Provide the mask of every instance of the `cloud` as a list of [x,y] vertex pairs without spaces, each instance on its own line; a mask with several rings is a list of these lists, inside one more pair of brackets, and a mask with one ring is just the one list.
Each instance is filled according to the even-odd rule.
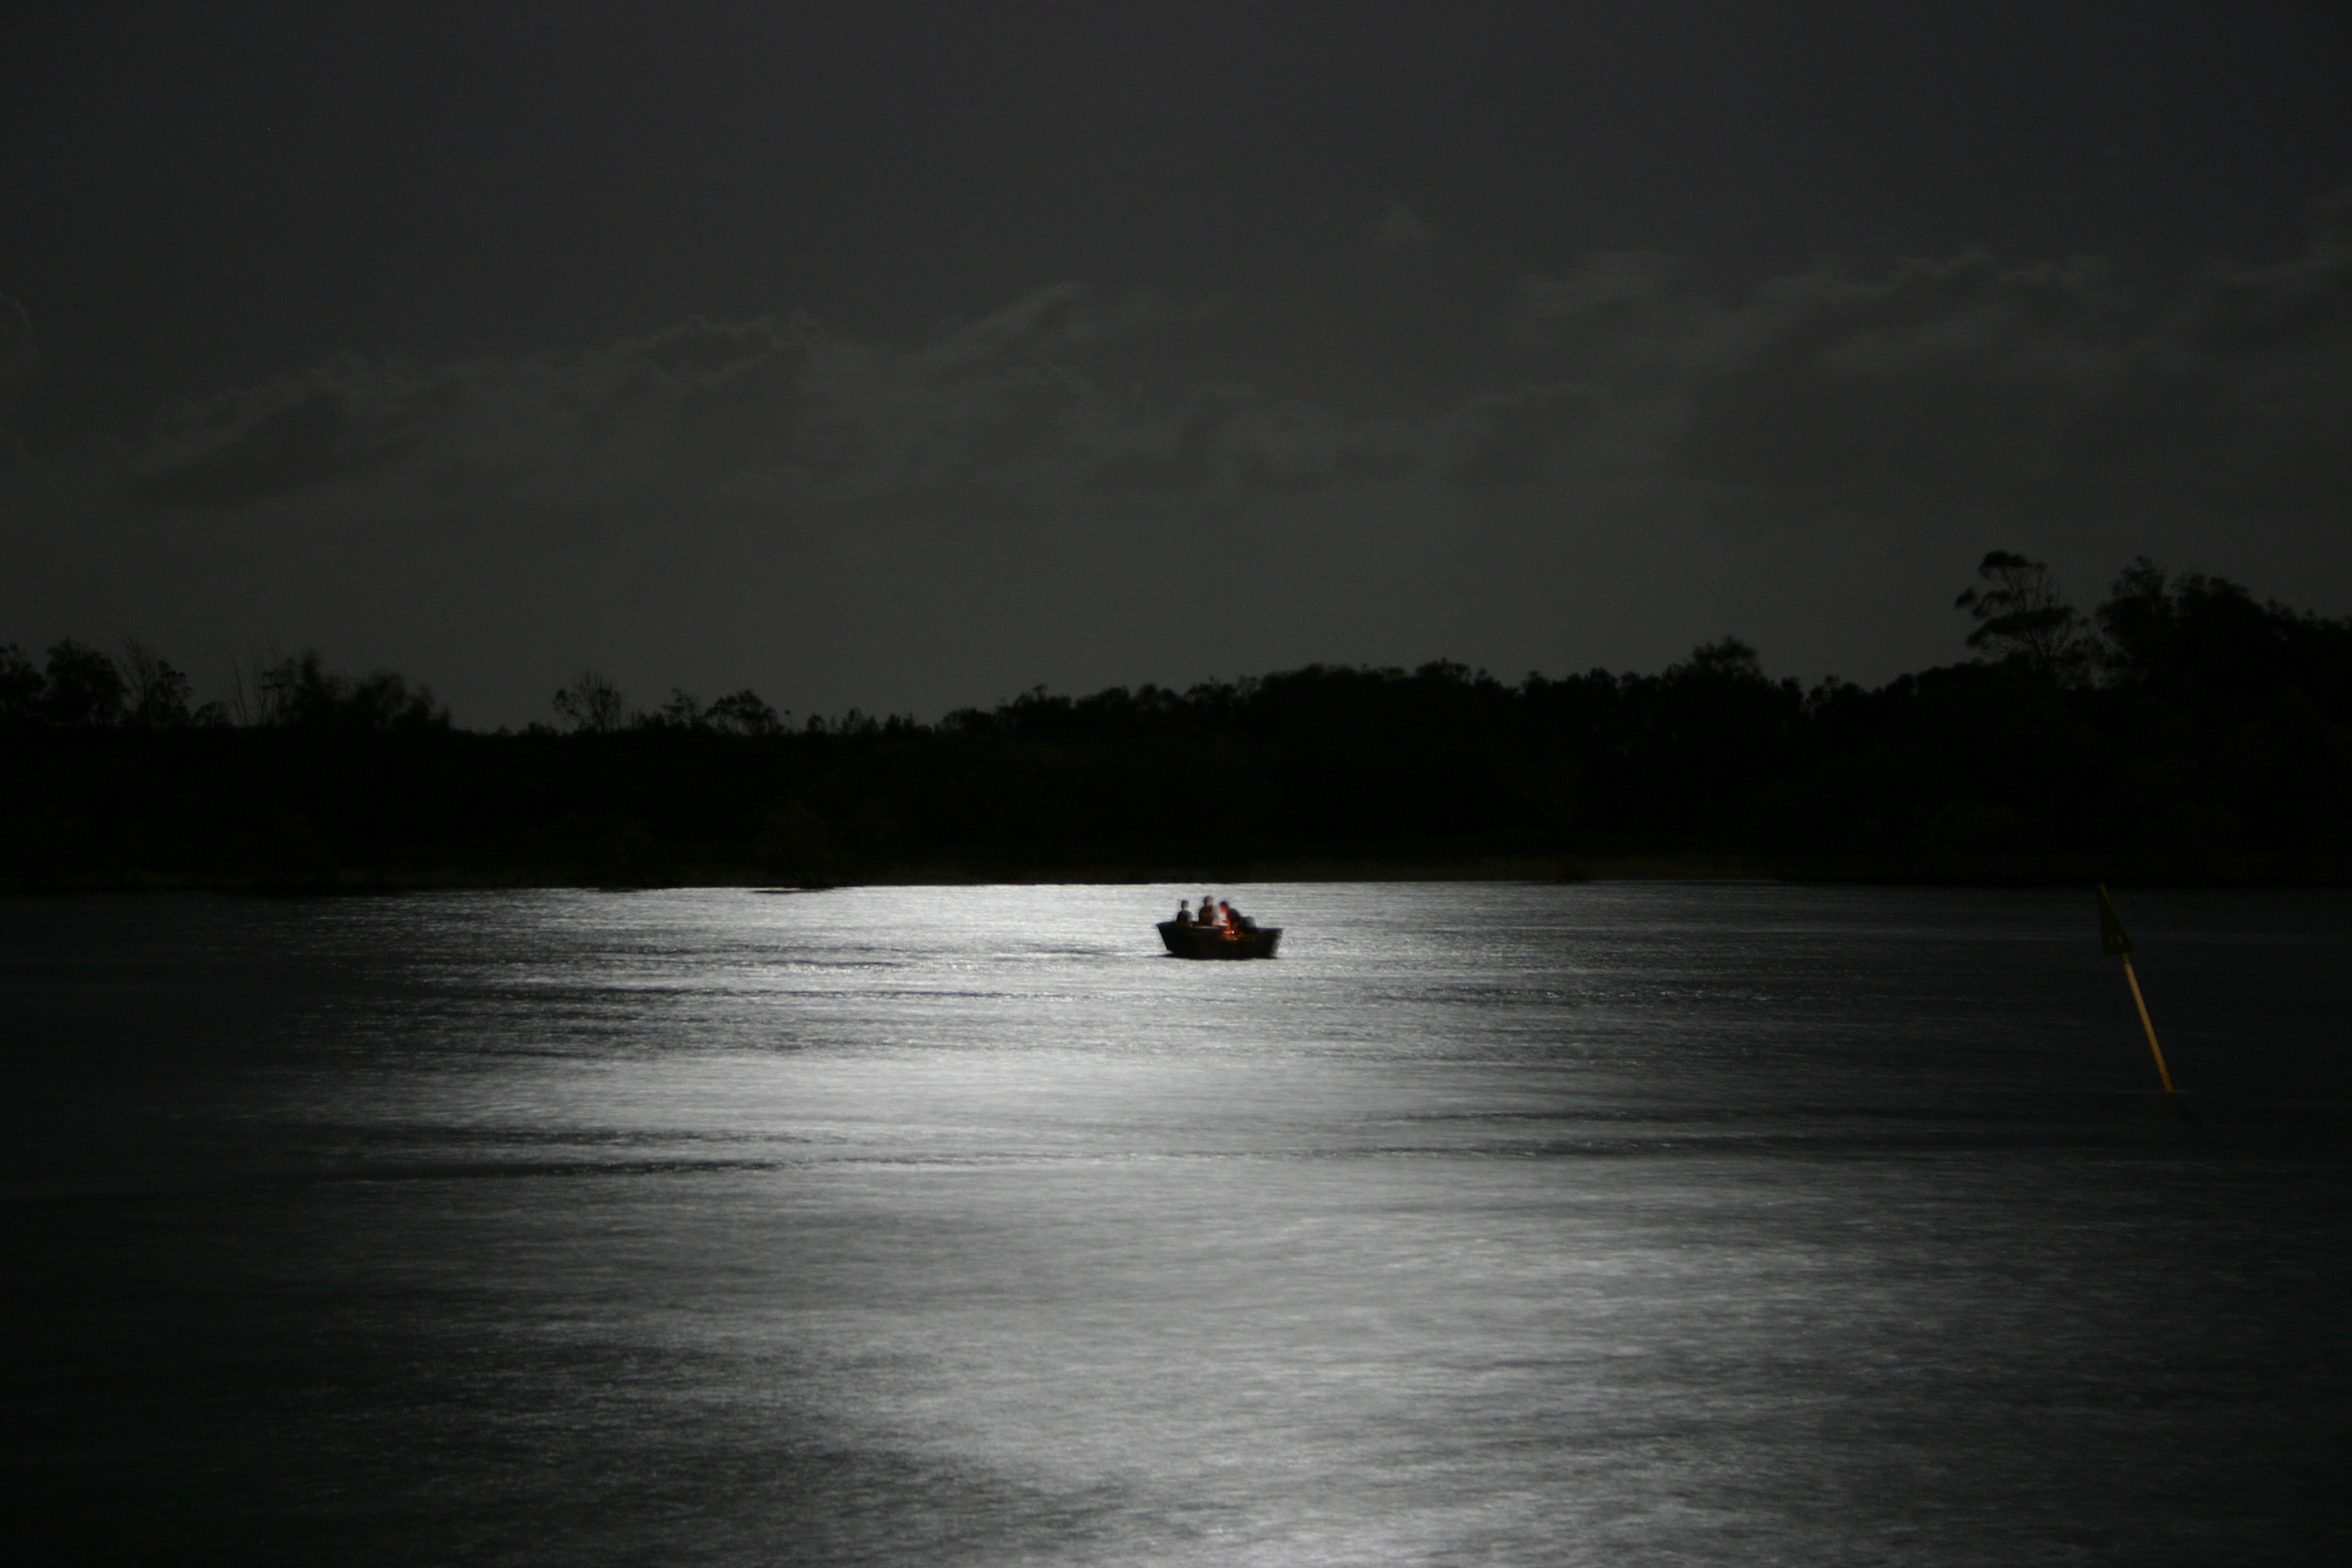
[[2352,192],[2319,203],[2307,250],[2276,267],[2218,268],[2168,299],[2137,296],[2091,259],[2009,267],[1980,252],[1906,262],[1874,279],[1831,265],[1772,279],[1730,303],[1711,297],[1672,258],[1625,252],[1594,258],[1578,272],[1522,284],[1511,331],[1538,363],[1598,387],[1621,432],[1639,432],[1656,476],[1721,485],[1774,516],[1828,504],[2011,506],[2030,516],[2084,508],[2319,502],[2351,474]]
[[559,360],[482,359],[426,367],[346,359],[175,411],[127,464],[121,495],[147,510],[237,510],[307,499],[325,508],[432,510],[490,500],[538,510],[721,500],[809,510],[1071,507],[1106,497],[1280,496],[1365,485],[1486,493],[1577,487],[1597,475],[1713,492],[1719,508],[1784,518],[1811,507],[1946,505],[2061,507],[2317,495],[2346,471],[2352,197],[2323,203],[2307,252],[2273,267],[2218,268],[2168,299],[2140,299],[2090,260],[2008,267],[1981,253],[1906,262],[1874,278],[1825,265],[1719,299],[1670,256],[1604,252],[1567,275],[1524,280],[1507,327],[1535,374],[1418,418],[1369,418],[1237,383],[1106,377],[1107,351],[1149,366],[1153,336],[1189,331],[1189,320],[1142,299],[1106,303],[1075,284],[1045,289],[911,343],[862,342],[801,321],[691,321]]
[[1569,383],[1527,386],[1475,400],[1449,423],[1452,448],[1441,469],[1446,479],[1475,487],[1524,486],[1536,483],[1550,474],[1556,459],[1597,417],[1601,399],[1591,388]]
[[[320,641],[340,657],[414,668],[477,722],[531,718],[551,683],[593,661],[635,687],[759,685],[784,706],[952,707],[1046,681],[1179,680],[1321,659],[1459,658],[1507,668],[1658,663],[1728,630],[1808,667],[1860,674],[1953,655],[1950,637],[1916,615],[1993,544],[2053,554],[2067,537],[2107,567],[2137,552],[2194,552],[2221,571],[2267,562],[2352,592],[2340,536],[2352,458],[2352,194],[2318,205],[2310,245],[2282,262],[2223,267],[2154,293],[2084,259],[2011,266],[1974,251],[1865,273],[1828,263],[1724,293],[1672,256],[1619,250],[1520,284],[1483,384],[1417,413],[1370,413],[1284,387],[1214,374],[1201,313],[1059,284],[908,342],[858,338],[796,318],[689,321],[566,355],[478,357],[436,364],[346,357],[172,411],[144,438],[7,478],[17,552],[0,595],[0,638],[133,631],[168,646]],[[0,308],[0,397],[23,385],[32,350],[21,310]]]
[[719,495],[821,506],[951,505],[986,496],[1046,504],[1091,493],[1312,488],[1360,473],[1395,473],[1401,461],[1393,429],[1223,383],[1113,394],[1088,368],[1090,353],[1183,321],[1143,301],[1103,307],[1076,286],[1058,286],[912,344],[873,343],[828,335],[805,321],[688,324],[587,353],[570,362],[482,359],[426,369],[344,361],[175,412],[131,465],[126,497],[145,510],[230,509],[305,496],[343,506],[496,493],[543,505],[625,503],[656,493],[675,500]]
[[762,321],[721,325],[697,320],[658,333],[625,340],[561,364],[541,360],[474,360],[425,369],[348,359],[172,411],[131,468],[128,499],[144,508],[226,508],[276,500],[404,469],[407,481],[459,489],[518,483],[572,497],[645,485],[680,472],[742,461],[791,428],[803,350],[802,324]]
[[1429,243],[1433,237],[1432,231],[1412,206],[1401,200],[1391,200],[1374,229],[1370,244],[1375,252],[1390,252],[1412,248]]
[[1630,349],[1639,360],[1672,346],[1695,347],[1720,334],[1728,319],[1693,287],[1688,266],[1675,258],[1653,252],[1615,251],[1593,254],[1576,272],[1564,277],[1530,276],[1521,279],[1510,323],[1511,334],[1524,348],[1607,363]]
[[[1751,300],[1721,343],[1722,358],[1685,382],[1689,411],[1670,462],[1696,477],[1794,490],[2003,490],[2021,483],[2060,481],[2092,457],[2076,437],[2133,383],[2147,357],[2132,341],[2132,325],[2095,269],[2047,266],[2011,270],[1975,253],[1945,261],[1906,263],[1885,279],[1862,282],[1828,270],[1779,280]],[[2108,468],[2132,453],[2108,453]]]
[[132,496],[142,504],[152,506],[226,506],[297,491],[389,462],[415,445],[419,434],[413,410],[371,406],[356,388],[289,382],[228,399],[192,416],[133,480]]

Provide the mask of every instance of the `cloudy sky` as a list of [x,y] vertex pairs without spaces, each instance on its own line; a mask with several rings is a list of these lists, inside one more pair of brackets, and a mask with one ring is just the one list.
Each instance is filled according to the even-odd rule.
[[2135,553],[2225,573],[2305,607],[2352,614],[2352,12],[2339,4],[1788,3],[1114,3],[106,5],[13,6],[0,79],[0,643],[138,635],[210,679],[238,651],[306,647],[431,682],[471,725],[526,722],[578,668],[600,667],[640,700],[751,685],[784,708],[938,711],[1026,689],[1199,680],[1322,661],[1650,669],[1718,635],[1748,638],[1774,672],[1872,679],[1960,654],[1953,596],[1988,547],[2047,556],[2084,600]]

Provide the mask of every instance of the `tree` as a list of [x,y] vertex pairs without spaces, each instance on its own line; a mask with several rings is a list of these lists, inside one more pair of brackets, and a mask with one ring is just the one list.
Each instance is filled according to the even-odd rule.
[[123,677],[111,658],[98,648],[68,637],[48,649],[47,659],[45,708],[53,722],[65,725],[112,725],[121,717],[126,691]]
[[746,735],[768,735],[779,732],[783,728],[783,719],[776,710],[747,688],[719,698],[711,704],[704,715],[706,722],[711,727],[724,731]]
[[43,715],[47,682],[39,668],[27,659],[16,644],[0,646],[0,722],[25,722],[37,720]]
[[123,638],[124,664],[129,671],[129,721],[143,728],[182,727],[193,721],[190,709],[191,679],[137,639],[127,637]]
[[436,702],[428,687],[411,688],[399,673],[378,669],[356,679],[326,669],[317,651],[307,651],[298,657],[287,657],[261,668],[257,677],[263,722],[307,729],[377,730],[447,729],[448,713]]
[[1741,685],[1765,682],[1766,679],[1756,649],[1737,637],[1726,637],[1713,643],[1696,646],[1688,660],[1667,669],[1667,676]]
[[2198,572],[2171,573],[2142,556],[2121,572],[2096,616],[2108,639],[2107,672],[2115,682],[2183,696],[2197,692],[2224,702],[2298,689],[2341,715],[2352,696],[2352,623],[2294,610],[2275,601],[2257,602],[2242,584]]
[[583,669],[572,684],[555,693],[551,702],[556,714],[575,731],[606,735],[619,729],[625,720],[625,704],[621,691],[596,670]]
[[1984,586],[1967,590],[1955,600],[1955,608],[1968,609],[1978,624],[1966,639],[1968,647],[1995,653],[2004,662],[2021,667],[2047,679],[2070,683],[2087,679],[2096,651],[2085,620],[2066,599],[2046,564],[2010,552],[1993,551],[1986,554],[1976,571]]

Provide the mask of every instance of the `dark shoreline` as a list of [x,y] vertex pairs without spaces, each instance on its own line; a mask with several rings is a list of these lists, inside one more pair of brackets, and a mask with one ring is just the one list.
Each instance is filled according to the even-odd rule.
[[[1513,684],[1444,662],[1409,671],[1317,666],[1180,692],[1149,686],[1067,699],[1039,691],[929,724],[855,715],[789,727],[747,690],[705,709],[683,699],[651,716],[571,705],[572,731],[467,731],[394,673],[343,678],[309,656],[272,668],[269,710],[247,724],[147,694],[130,707],[120,670],[96,649],[62,642],[45,673],[0,650],[0,889],[191,888],[283,891],[508,887],[813,886],[945,883],[1734,878],[1884,885],[2352,885],[2352,625],[2255,601],[2239,585],[2137,563],[2120,578],[2093,636],[2071,608],[2036,609],[2074,627],[2054,649],[1995,616],[1979,628],[2003,657],[1904,675],[1878,689],[1766,678],[1752,649],[1727,638],[1654,676],[1597,671]],[[2039,568],[1996,552],[1984,570],[2000,572]]]
[[638,878],[585,875],[556,868],[349,870],[300,879],[160,873],[0,880],[0,896],[198,892],[263,897],[384,896],[430,892],[562,889],[622,891],[733,888],[770,893],[818,892],[857,887],[1050,885],[1224,887],[1261,883],[1561,883],[1656,881],[1975,888],[2077,887],[2101,882],[2118,887],[2289,889],[2352,887],[2352,867],[2336,861],[2288,867],[2274,863],[2102,865],[2087,858],[1964,864],[1877,863],[1663,852],[1616,856],[1471,855],[1455,858],[1338,857],[1270,860],[1140,862],[1112,860],[1055,864],[956,862],[883,867],[820,880],[779,879],[752,868],[713,868]]

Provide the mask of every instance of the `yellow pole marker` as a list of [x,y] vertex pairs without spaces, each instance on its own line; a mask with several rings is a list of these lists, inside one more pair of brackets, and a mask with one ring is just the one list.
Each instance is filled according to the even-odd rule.
[[2166,1095],[2177,1093],[2162,1052],[2130,958],[2135,947],[2103,883],[2097,886],[2104,952],[2120,960]]

